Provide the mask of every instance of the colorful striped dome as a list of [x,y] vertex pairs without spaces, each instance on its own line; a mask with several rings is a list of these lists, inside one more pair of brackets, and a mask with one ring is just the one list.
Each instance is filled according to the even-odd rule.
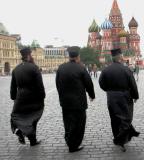
[[89,32],[100,32],[100,28],[95,21],[94,19],[90,27],[89,28]]
[[111,21],[106,19],[103,23],[102,22],[101,29],[105,30],[103,29],[112,29],[113,25],[112,25]]

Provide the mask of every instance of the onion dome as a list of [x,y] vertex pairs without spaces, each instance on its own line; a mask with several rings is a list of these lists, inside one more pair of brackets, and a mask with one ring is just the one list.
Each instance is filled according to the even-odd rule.
[[102,23],[101,28],[101,29],[105,30],[103,29],[112,29],[113,26],[110,20],[104,19],[106,20]]
[[40,46],[37,40],[33,40],[31,46],[31,48],[40,48]]
[[89,28],[89,32],[100,32],[100,28],[95,21],[94,19],[90,27]]
[[128,25],[130,27],[128,28],[134,27],[138,27],[138,23],[137,22],[134,18],[133,16],[132,18]]
[[9,34],[5,27],[1,22],[0,24],[0,34],[7,35]]
[[121,30],[119,33],[119,37],[125,37],[129,34],[124,30]]

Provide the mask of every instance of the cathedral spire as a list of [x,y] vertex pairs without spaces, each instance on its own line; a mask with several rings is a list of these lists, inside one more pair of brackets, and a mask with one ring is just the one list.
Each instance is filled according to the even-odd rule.
[[118,5],[117,0],[114,0],[112,6],[110,13],[111,17],[113,15],[120,15],[121,13]]
[[112,5],[112,9],[119,9],[118,5],[117,0],[114,0]]
[[117,0],[114,0],[112,6],[109,16],[109,19],[112,23],[114,28],[120,28],[120,30],[118,32],[124,28],[122,16],[121,12],[118,5]]

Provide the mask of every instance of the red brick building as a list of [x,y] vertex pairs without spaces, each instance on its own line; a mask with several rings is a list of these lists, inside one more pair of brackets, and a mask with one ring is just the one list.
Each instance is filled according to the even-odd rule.
[[131,61],[135,61],[139,60],[140,54],[140,37],[138,33],[137,32],[138,24],[134,17],[133,16],[128,25],[129,27],[129,31],[126,31],[124,26],[123,21],[122,15],[118,5],[117,0],[114,0],[110,11],[109,18],[104,21],[101,25],[100,28],[97,24],[94,19],[89,29],[88,43],[87,45],[97,50],[99,54],[103,55],[104,54],[110,54],[110,50],[116,48],[121,48],[122,52],[124,53],[125,57]]

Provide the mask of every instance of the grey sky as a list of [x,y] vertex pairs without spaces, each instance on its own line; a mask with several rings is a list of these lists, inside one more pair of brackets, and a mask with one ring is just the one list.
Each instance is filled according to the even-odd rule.
[[[21,34],[23,44],[31,43],[34,38],[39,42],[42,47],[49,44],[60,45],[73,45],[86,46],[87,42],[88,34],[88,29],[94,17],[99,26],[104,21],[106,17],[108,17],[112,4],[113,0],[0,0],[0,22],[2,22],[10,33],[16,33]],[[124,23],[126,30],[128,30],[128,24],[133,15],[139,24],[138,31],[141,36],[141,50],[144,51],[143,47],[144,45],[144,36],[143,31],[144,27],[143,4],[143,0],[117,0],[123,17]]]

